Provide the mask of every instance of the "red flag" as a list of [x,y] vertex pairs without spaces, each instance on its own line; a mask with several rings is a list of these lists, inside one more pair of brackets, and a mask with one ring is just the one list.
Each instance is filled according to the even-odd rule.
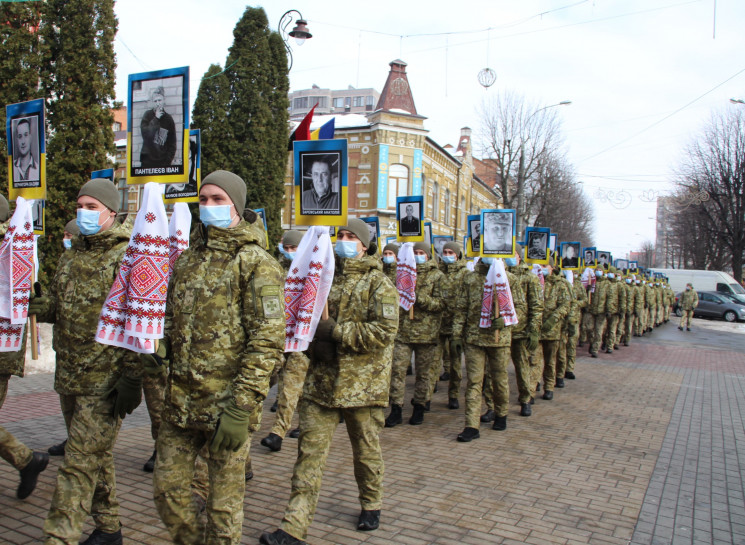
[[290,137],[288,147],[288,151],[292,150],[294,141],[311,140],[310,127],[316,104],[311,109],[303,119]]

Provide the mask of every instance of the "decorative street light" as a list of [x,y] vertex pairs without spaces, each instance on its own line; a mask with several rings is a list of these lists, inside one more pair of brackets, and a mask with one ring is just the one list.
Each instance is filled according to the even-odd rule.
[[[293,57],[291,49],[288,42],[288,36],[294,38],[297,45],[302,46],[306,39],[313,38],[307,27],[307,22],[299,11],[292,9],[284,13],[281,17],[279,23],[278,30],[283,40],[289,58],[288,69],[288,73],[291,69],[293,64]],[[292,22],[294,13],[298,16],[295,27],[288,34],[287,29]]]

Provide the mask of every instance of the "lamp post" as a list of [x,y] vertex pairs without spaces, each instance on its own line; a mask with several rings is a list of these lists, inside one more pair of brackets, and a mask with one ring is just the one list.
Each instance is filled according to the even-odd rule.
[[[288,37],[295,38],[296,44],[302,46],[306,39],[313,38],[307,27],[307,22],[299,11],[292,9],[285,12],[280,18],[279,23],[278,30],[285,46],[289,58],[288,69],[288,73],[291,69],[293,64],[293,57],[291,49],[288,43]],[[288,34],[287,29],[292,22],[294,13],[298,18],[295,23],[295,27]]]
[[[521,134],[520,141],[520,155],[518,168],[517,187],[517,237],[520,241],[523,237],[524,225],[524,184],[525,180],[524,147],[524,139]],[[528,125],[529,121],[538,113],[547,109],[560,106],[571,105],[572,101],[566,100],[555,104],[550,105],[540,108],[531,114],[524,123],[523,128]]]

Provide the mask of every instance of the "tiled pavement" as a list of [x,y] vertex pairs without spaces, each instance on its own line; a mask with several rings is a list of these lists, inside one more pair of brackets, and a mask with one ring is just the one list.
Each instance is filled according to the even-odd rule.
[[[745,543],[745,503],[743,499],[745,448],[743,387],[745,383],[745,326],[697,320],[692,334],[679,333],[672,323],[612,355],[578,359],[577,381],[568,381],[551,402],[537,400],[532,418],[520,418],[516,404],[511,407],[506,433],[483,427],[481,438],[467,445],[454,441],[463,426],[463,411],[448,411],[444,387],[435,396],[423,426],[404,425],[383,431],[386,497],[380,530],[367,534],[353,530],[359,508],[351,464],[351,451],[342,425],[338,429],[326,471],[318,511],[307,540],[313,544],[519,544],[670,544]],[[126,542],[156,545],[170,542],[152,504],[151,477],[140,469],[152,450],[147,413],[142,405],[124,424],[116,446],[117,482]],[[243,543],[257,544],[260,532],[277,527],[286,503],[296,443],[288,438],[280,453],[270,453],[258,442],[268,431],[273,415],[267,411],[261,431],[253,437],[252,456],[256,476],[247,487]],[[42,449],[64,438],[64,427],[49,373],[11,380],[9,396],[0,413],[0,423],[31,447]],[[0,461],[0,543],[21,544],[38,542],[60,459],[54,459],[42,476],[36,492],[24,502],[14,499],[18,473]]]

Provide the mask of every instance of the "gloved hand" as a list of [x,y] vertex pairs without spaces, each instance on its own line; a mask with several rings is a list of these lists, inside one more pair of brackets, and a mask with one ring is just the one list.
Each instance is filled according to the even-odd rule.
[[492,321],[492,326],[497,330],[501,330],[505,328],[505,321],[503,317],[500,317]]
[[576,324],[570,323],[567,326],[567,330],[568,334],[570,337],[574,336],[577,332],[577,328]]
[[557,318],[553,316],[550,316],[550,317],[543,321],[542,327],[542,331],[545,332],[552,330],[555,326],[557,322]]
[[28,311],[28,315],[46,314],[50,306],[51,302],[50,298],[45,296],[34,296],[32,290],[31,297],[29,302]]
[[139,354],[139,359],[144,368],[145,373],[151,376],[157,376],[167,373],[170,355],[170,342],[164,338],[158,344],[158,348],[154,354]]
[[231,399],[221,414],[209,448],[210,452],[215,453],[221,450],[229,450],[234,452],[238,451],[248,438],[248,432],[250,412],[236,406],[235,401]]
[[335,342],[327,340],[316,340],[312,343],[314,360],[322,362],[333,362],[336,358],[336,350],[337,346]]
[[320,340],[333,341],[333,332],[337,322],[332,318],[327,318],[329,319],[319,321],[315,334],[315,340]]
[[142,387],[142,378],[122,375],[115,384],[113,388],[102,397],[106,399],[113,398],[114,403],[113,407],[112,416],[122,418],[127,414],[131,414],[139,405],[141,401]]
[[450,342],[450,348],[451,354],[456,354],[459,358],[463,350],[463,343],[462,339],[458,338],[453,338]]
[[537,332],[529,334],[529,339],[527,345],[528,351],[532,353],[538,348],[540,338],[540,334]]

